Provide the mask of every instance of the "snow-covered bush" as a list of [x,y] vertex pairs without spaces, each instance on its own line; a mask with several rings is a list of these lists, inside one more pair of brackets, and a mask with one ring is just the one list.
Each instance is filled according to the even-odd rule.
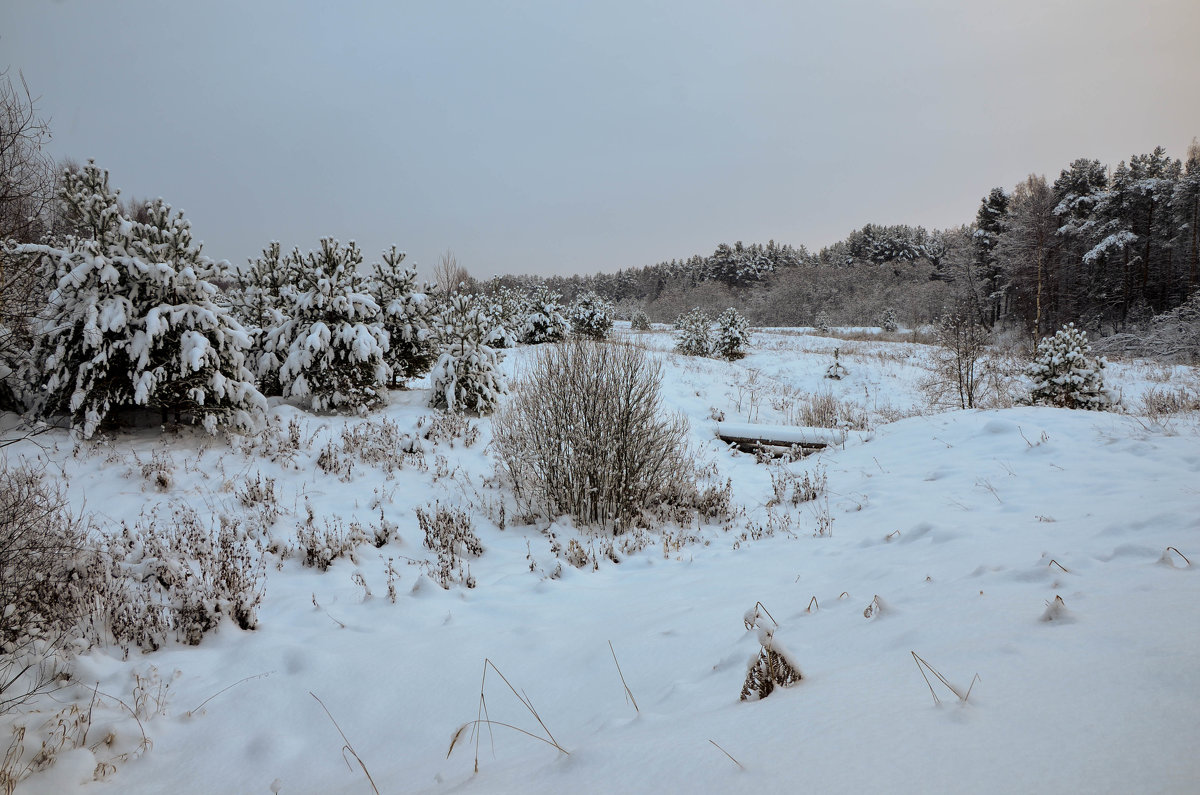
[[253,549],[239,523],[222,516],[215,527],[205,522],[193,508],[181,505],[164,517],[157,507],[133,526],[103,537],[102,554],[106,560],[105,583],[88,631],[99,641],[154,651],[172,639],[195,646],[227,616],[241,629],[249,630],[257,627],[257,608],[263,596],[265,565],[262,549]]
[[817,315],[813,323],[814,329],[820,334],[827,334],[830,332],[831,322],[826,312],[822,309]]
[[884,310],[880,321],[880,325],[883,330],[887,332],[894,332],[898,330],[898,323],[893,309],[889,307]]
[[425,290],[418,288],[415,266],[401,267],[405,254],[392,246],[382,257],[382,263],[375,263],[369,284],[370,290],[381,310],[381,325],[388,335],[389,346],[385,354],[385,360],[391,369],[392,386],[403,386],[407,379],[418,377],[428,372],[434,359],[433,336],[429,324],[432,309]]
[[634,310],[631,316],[631,329],[637,331],[648,331],[651,327],[649,318],[645,311],[641,308]]
[[382,326],[380,308],[369,292],[370,287],[357,271],[363,256],[352,241],[344,248],[333,238],[323,238],[319,250],[301,257],[298,252],[294,256],[300,263],[296,288],[284,292],[284,305],[288,320],[269,334],[269,343],[283,360],[278,375],[284,396],[306,399],[315,410],[348,409],[362,413],[385,402],[385,385],[391,380],[391,369],[385,359],[389,345],[388,333]]
[[1074,323],[1068,323],[1053,336],[1041,340],[1026,375],[1032,380],[1030,397],[1032,402],[1061,407],[1102,410],[1107,408],[1114,402],[1111,393],[1105,388],[1103,380],[1104,360],[1090,356],[1091,349],[1084,331],[1075,328]]
[[525,377],[515,385],[511,399],[493,420],[493,442],[501,469],[511,480],[518,498],[530,513],[553,518],[567,513],[580,522],[610,526],[619,531],[630,529],[649,510],[662,503],[678,504],[697,496],[686,442],[687,424],[683,417],[665,415],[660,402],[661,365],[638,347],[576,338],[540,350]]
[[62,196],[66,209],[78,218],[81,235],[52,244],[19,246],[16,255],[37,260],[51,289],[33,358],[42,371],[42,413],[70,415],[73,425],[87,438],[118,409],[140,405],[201,422],[210,432],[219,426],[248,430],[258,426],[266,404],[245,364],[250,337],[227,309],[216,302],[218,290],[212,281],[226,275],[227,263],[210,261],[193,241],[189,224],[160,199],[149,203],[142,209],[143,222],[124,215],[116,193],[108,188],[108,174],[90,163],[81,170],[64,172]]
[[573,333],[578,336],[598,340],[606,339],[614,323],[615,309],[611,302],[604,299],[594,292],[589,291],[576,298],[569,309],[568,318]]
[[748,321],[731,306],[718,316],[716,336],[713,345],[713,353],[718,357],[731,361],[743,358],[750,340]]
[[691,356],[708,356],[712,351],[712,344],[710,337],[711,318],[702,309],[694,308],[689,312],[679,315],[676,319],[674,325],[676,337],[675,351],[680,354]]
[[529,299],[528,310],[520,328],[519,339],[524,344],[540,344],[558,342],[564,339],[571,330],[571,325],[565,317],[560,295],[545,288],[538,288]]
[[435,334],[440,350],[439,357],[431,372],[432,392],[430,405],[450,411],[472,411],[481,415],[493,412],[506,389],[499,368],[502,354],[484,342],[492,331],[491,320],[476,298],[466,293],[452,295],[434,323]]

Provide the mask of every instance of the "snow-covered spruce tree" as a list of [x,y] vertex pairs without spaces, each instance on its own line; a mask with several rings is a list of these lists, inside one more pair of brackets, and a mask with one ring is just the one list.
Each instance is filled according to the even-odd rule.
[[830,330],[830,320],[827,314],[824,310],[818,312],[813,324],[813,326],[817,333],[822,334],[828,334]]
[[639,308],[632,313],[631,320],[631,329],[637,331],[647,331],[651,328],[648,316],[644,310]]
[[318,251],[292,257],[300,264],[296,287],[283,292],[284,310],[289,319],[270,333],[268,342],[282,359],[279,375],[283,396],[306,399],[315,410],[349,409],[361,413],[385,403],[385,385],[391,380],[391,370],[385,358],[389,345],[388,334],[381,323],[379,306],[371,296],[365,278],[357,272],[363,257],[353,241],[343,248],[334,238],[323,238]]
[[588,291],[577,297],[568,311],[568,318],[573,333],[578,336],[598,340],[606,339],[614,322],[615,309],[612,303],[606,300],[593,291]]
[[264,249],[259,257],[249,260],[249,269],[239,275],[237,288],[230,294],[230,306],[245,326],[251,338],[250,365],[256,376],[260,391],[267,395],[280,395],[282,391],[279,381],[279,372],[282,362],[274,348],[270,335],[271,330],[286,322],[284,293],[294,288],[299,274],[297,259],[290,255],[282,256],[279,242],[273,241]]
[[564,315],[564,308],[561,303],[561,295],[541,286],[529,297],[529,308],[520,328],[519,338],[522,343],[531,345],[558,342],[564,339],[571,330],[571,326]]
[[1036,354],[1027,371],[1031,381],[1031,402],[1061,407],[1102,410],[1108,408],[1113,402],[1112,394],[1104,386],[1103,379],[1104,359],[1090,357],[1091,348],[1083,331],[1075,328],[1074,323],[1067,323],[1054,336],[1044,338],[1039,342]]
[[41,371],[41,413],[70,415],[74,427],[87,439],[118,409],[139,406],[201,423],[211,432],[219,426],[247,431],[259,425],[266,403],[245,363],[248,335],[228,310],[214,302],[219,290],[210,280],[226,275],[227,263],[216,263],[201,254],[201,245],[193,242],[188,222],[160,199],[146,205],[142,223],[123,214],[116,192],[109,189],[107,173],[90,162],[83,170],[64,172],[62,194],[65,210],[79,218],[78,233],[56,244],[18,246],[18,256],[36,258],[50,291],[33,356]]
[[889,307],[884,310],[880,323],[880,327],[886,332],[894,332],[898,330],[898,323],[893,309]]
[[711,318],[705,312],[698,308],[694,308],[689,312],[679,315],[676,319],[674,325],[676,336],[675,351],[683,355],[692,356],[708,356],[712,351],[712,344],[710,337]]
[[389,337],[389,347],[384,358],[391,367],[392,386],[403,386],[406,380],[421,376],[428,372],[434,360],[433,335],[429,325],[432,307],[425,290],[418,287],[415,266],[400,266],[406,255],[393,246],[382,255],[383,262],[374,264],[369,287],[382,311],[382,324]]
[[731,361],[743,358],[750,340],[748,321],[739,313],[734,308],[730,307],[717,318],[717,329],[716,336],[713,346],[713,353],[718,357]]
[[432,386],[431,406],[453,412],[474,412],[481,415],[490,413],[496,408],[500,397],[507,390],[498,368],[503,354],[484,342],[492,330],[491,319],[478,298],[466,293],[450,295],[434,322],[434,331],[440,354],[430,373]]

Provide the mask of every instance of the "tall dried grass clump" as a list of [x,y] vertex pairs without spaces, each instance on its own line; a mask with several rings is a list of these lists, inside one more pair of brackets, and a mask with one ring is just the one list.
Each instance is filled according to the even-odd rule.
[[635,524],[657,505],[689,502],[695,491],[686,440],[687,422],[680,416],[668,416],[662,409],[659,392],[662,380],[661,365],[641,349],[624,343],[606,343],[577,338],[541,349],[528,372],[513,388],[512,398],[493,420],[494,445],[501,469],[511,478],[517,496],[533,514],[568,515],[583,523],[610,526],[619,533]]

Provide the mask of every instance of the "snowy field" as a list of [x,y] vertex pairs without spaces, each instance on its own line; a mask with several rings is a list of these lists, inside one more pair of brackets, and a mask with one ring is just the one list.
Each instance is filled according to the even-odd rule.
[[[636,544],[601,538],[562,519],[550,527],[519,524],[511,498],[495,479],[487,418],[422,441],[423,450],[382,462],[366,460],[367,440],[429,432],[428,387],[392,393],[390,405],[362,420],[274,405],[270,438],[234,442],[193,430],[133,430],[76,447],[64,431],[6,448],[9,463],[39,459],[66,485],[73,505],[109,528],[170,519],[190,507],[201,518],[267,516],[273,540],[294,546],[298,525],[383,535],[320,570],[269,552],[258,629],[244,632],[227,619],[197,647],[172,644],[152,653],[98,647],[77,657],[74,684],[34,704],[39,712],[5,716],[0,731],[23,724],[26,762],[63,719],[91,710],[87,740],[20,784],[19,793],[361,793],[378,792],[599,793],[628,792],[1197,792],[1200,780],[1200,433],[1197,415],[1145,417],[1139,406],[1148,388],[1200,390],[1196,369],[1134,362],[1108,366],[1107,384],[1122,397],[1123,411],[1104,413],[1028,407],[934,413],[920,388],[929,349],[909,343],[842,340],[783,331],[756,334],[750,357],[735,363],[675,356],[667,332],[623,332],[662,359],[665,403],[688,416],[695,457],[718,484],[730,478],[735,515],[723,523],[660,528]],[[713,421],[797,424],[807,395],[828,391],[857,417],[844,445],[791,463],[730,451],[712,435]],[[474,587],[434,582],[415,513],[436,503],[468,510],[485,552],[467,562]],[[745,621],[756,606],[804,677],[758,701],[739,701],[748,663],[760,653],[759,636]],[[484,661],[487,718],[499,724],[476,739],[458,727],[479,717]],[[793,504],[790,488],[804,477],[827,484],[818,499]],[[509,351],[504,367],[519,373],[534,348]],[[588,554],[580,569],[567,560],[571,538]],[[847,377],[825,380],[836,347]],[[246,484],[269,482],[269,498],[250,499]],[[540,723],[504,681],[535,707]]]

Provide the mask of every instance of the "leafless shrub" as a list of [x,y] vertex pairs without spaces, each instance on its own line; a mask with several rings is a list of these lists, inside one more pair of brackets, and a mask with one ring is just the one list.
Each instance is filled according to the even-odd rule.
[[932,352],[930,374],[921,385],[932,403],[939,405],[954,405],[963,409],[975,407],[980,388],[981,362],[985,354],[986,332],[973,308],[963,305],[941,317],[935,327],[937,345]]
[[1143,395],[1141,401],[1142,414],[1156,422],[1168,417],[1186,413],[1200,411],[1200,393],[1184,387],[1173,389],[1164,387],[1150,386]]
[[1099,355],[1146,358],[1185,363],[1200,363],[1200,292],[1195,292],[1187,302],[1166,313],[1155,316],[1145,328],[1098,339],[1092,342],[1092,351]]
[[[103,780],[116,771],[117,766],[139,756],[153,746],[142,722],[164,713],[169,682],[164,682],[151,665],[146,675],[134,673],[133,706],[121,699],[93,688],[89,702],[69,704],[42,721],[43,712],[33,710],[20,717],[13,725],[8,747],[0,762],[0,793],[12,795],[18,785],[29,779],[31,787],[37,783],[36,774],[53,766],[60,754],[86,747],[97,761],[93,773],[93,780]],[[135,733],[116,728],[125,717],[136,727]],[[91,731],[98,725],[105,728],[101,731]]]
[[243,630],[257,627],[257,608],[264,595],[265,564],[261,548],[251,546],[238,522],[221,516],[215,528],[203,522],[192,508],[178,505],[166,518],[156,509],[132,527],[106,537],[102,549],[106,576],[97,603],[97,614],[91,619],[90,636],[97,641],[152,650],[160,647],[171,638],[194,646],[227,615]]
[[247,479],[235,491],[237,499],[242,508],[246,509],[257,525],[257,529],[250,529],[249,532],[257,537],[269,537],[269,530],[281,513],[279,505],[275,478],[263,475],[257,471],[253,480]]
[[0,461],[0,647],[0,715],[35,695],[56,688],[61,666],[59,650],[88,610],[93,555],[87,548],[87,526],[83,520],[70,514],[64,494],[46,481],[41,472],[27,467],[12,469]]
[[784,411],[786,420],[790,424],[811,427],[834,428],[847,427],[857,430],[862,430],[870,427],[870,419],[865,408],[853,401],[839,399],[830,391],[826,390],[813,393],[797,392],[775,403]]
[[276,416],[269,416],[267,422],[261,432],[254,436],[235,434],[229,434],[226,438],[231,448],[243,454],[266,458],[274,462],[289,466],[295,466],[295,459],[299,451],[310,448],[312,435],[307,428],[302,426],[298,418],[293,417],[285,424]]
[[565,513],[584,523],[611,526],[620,533],[646,518],[647,511],[662,503],[681,505],[696,496],[686,444],[687,424],[682,417],[664,417],[660,404],[661,366],[640,349],[621,343],[604,343],[575,339],[541,348],[526,376],[514,388],[511,400],[493,419],[494,444],[500,468],[510,477],[517,496],[533,515],[540,511],[551,518]]
[[417,420],[418,433],[422,438],[435,444],[446,441],[452,448],[456,439],[462,439],[464,445],[468,447],[473,446],[479,437],[479,431],[478,424],[472,422],[463,414],[446,412],[423,416]]
[[345,557],[357,563],[354,553],[355,548],[370,541],[362,527],[356,521],[347,526],[338,518],[323,521],[322,526],[318,527],[312,506],[306,503],[306,518],[297,525],[297,541],[302,557],[302,565],[326,571],[335,560]]
[[134,459],[139,466],[142,477],[160,491],[169,491],[174,481],[174,461],[168,452],[164,449],[157,449],[152,451],[150,461],[142,461],[134,452]]
[[424,453],[417,435],[401,431],[398,424],[386,418],[348,423],[342,430],[337,440],[330,439],[318,455],[317,464],[323,471],[336,476],[345,483],[350,481],[355,463],[363,463],[377,468],[388,474],[403,469],[406,463],[413,464],[418,459],[423,460]]
[[442,587],[448,589],[452,581],[461,581],[469,588],[474,588],[475,582],[468,569],[464,574],[461,557],[479,557],[483,552],[482,544],[475,533],[470,518],[465,511],[435,503],[431,511],[415,509],[419,526],[424,534],[424,545],[437,554],[437,566],[432,574]]
[[827,476],[824,468],[818,465],[812,472],[805,471],[801,476],[781,463],[773,465],[769,471],[773,495],[767,505],[778,505],[787,502],[794,506],[817,499],[819,495],[825,492],[827,485]]

